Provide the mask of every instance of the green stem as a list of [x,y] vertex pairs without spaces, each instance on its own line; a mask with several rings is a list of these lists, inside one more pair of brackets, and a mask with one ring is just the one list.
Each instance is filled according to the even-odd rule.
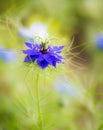
[[37,74],[36,83],[36,94],[37,108],[37,114],[38,122],[39,130],[43,130],[42,122],[41,115],[40,107],[39,96],[39,73]]

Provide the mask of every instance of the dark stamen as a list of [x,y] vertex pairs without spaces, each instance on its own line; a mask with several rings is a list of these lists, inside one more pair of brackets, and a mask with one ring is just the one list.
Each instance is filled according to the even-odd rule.
[[41,50],[42,54],[46,54],[47,53],[47,49],[42,48],[44,49]]

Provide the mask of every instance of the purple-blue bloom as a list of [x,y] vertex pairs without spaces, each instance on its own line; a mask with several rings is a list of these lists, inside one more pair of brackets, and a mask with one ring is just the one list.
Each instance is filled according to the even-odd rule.
[[44,47],[43,44],[34,44],[27,42],[25,44],[28,48],[27,50],[23,50],[23,53],[27,55],[26,56],[24,60],[24,62],[32,62],[36,61],[37,64],[43,69],[44,69],[50,65],[56,68],[56,64],[59,63],[63,63],[64,58],[59,54],[61,53],[63,48],[65,47],[63,46],[53,46],[53,47],[49,45],[47,46],[49,47]]
[[96,39],[95,37],[97,47],[102,50],[103,50],[103,35],[101,34],[96,35]]

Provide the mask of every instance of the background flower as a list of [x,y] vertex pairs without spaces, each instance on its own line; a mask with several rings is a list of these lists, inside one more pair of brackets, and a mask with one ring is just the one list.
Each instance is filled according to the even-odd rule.
[[101,34],[97,34],[95,38],[95,40],[96,44],[99,49],[103,50],[103,35]]
[[28,29],[24,27],[20,28],[18,32],[19,35],[24,38],[31,38],[37,36],[38,36],[43,39],[45,40],[48,36],[47,30],[47,26],[43,24],[42,24],[39,22],[35,23],[33,23],[30,27],[29,29]]
[[12,62],[16,61],[17,57],[16,51],[10,49],[6,49],[2,47],[0,47],[0,59],[4,62]]
[[80,94],[79,90],[70,83],[69,82],[66,78],[62,77],[64,78],[59,79],[59,81],[55,82],[54,87],[58,93],[62,95],[66,95],[72,98],[75,98],[79,96]]

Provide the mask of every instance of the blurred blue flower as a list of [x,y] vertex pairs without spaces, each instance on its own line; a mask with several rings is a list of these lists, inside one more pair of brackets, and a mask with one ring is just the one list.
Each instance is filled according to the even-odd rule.
[[61,55],[60,57],[60,53],[61,53],[63,48],[65,47],[63,46],[54,46],[52,47],[48,45],[47,49],[44,43],[38,44],[34,44],[27,42],[25,43],[26,45],[29,49],[25,50],[23,50],[23,53],[27,55],[25,58],[24,62],[32,62],[36,61],[39,66],[43,69],[45,69],[45,68],[49,66],[47,65],[53,65],[51,66],[56,67],[56,63],[63,63],[62,60],[64,59]]
[[16,52],[13,50],[6,49],[2,47],[0,47],[0,59],[4,62],[14,62],[16,60],[17,56]]
[[18,32],[19,36],[25,38],[32,39],[32,37],[38,36],[43,39],[45,40],[48,36],[47,30],[47,26],[43,24],[39,23],[41,22],[35,22],[37,23],[33,23],[30,27],[29,29],[28,29],[24,27],[20,28]]
[[31,37],[31,33],[30,32],[27,28],[23,27],[19,29],[18,33],[20,37],[26,38],[30,38]]
[[103,35],[101,34],[97,34],[95,38],[95,40],[96,44],[99,49],[103,50]]
[[56,82],[54,86],[57,92],[61,94],[62,95],[66,95],[73,98],[73,97],[77,97],[75,96],[79,95],[79,90],[69,83],[67,79],[63,78],[61,79],[57,82]]

